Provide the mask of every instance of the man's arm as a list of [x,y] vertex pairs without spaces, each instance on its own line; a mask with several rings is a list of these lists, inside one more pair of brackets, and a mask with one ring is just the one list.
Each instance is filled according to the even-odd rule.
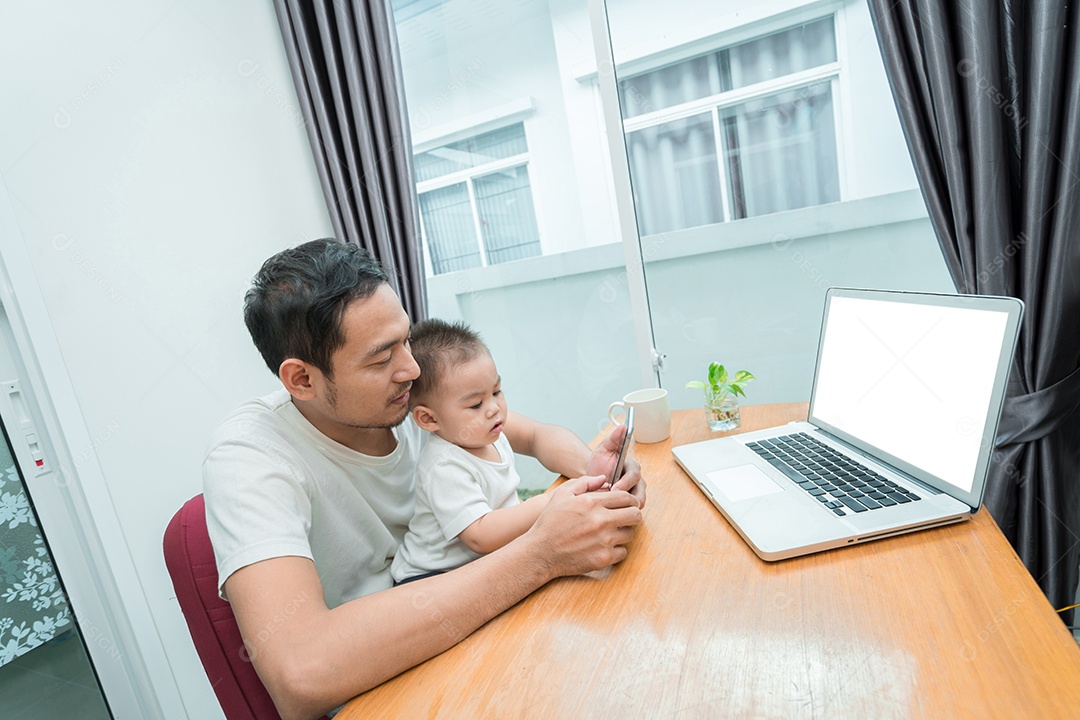
[[545,509],[526,533],[494,552],[456,570],[353,600],[331,610],[325,606],[321,584],[311,561],[300,557],[280,557],[249,565],[233,573],[224,584],[254,666],[285,720],[313,718],[456,644],[467,635],[551,579],[600,569],[622,560],[634,526],[642,522],[637,500],[625,492],[594,492],[603,481],[595,478],[572,481],[553,491]]

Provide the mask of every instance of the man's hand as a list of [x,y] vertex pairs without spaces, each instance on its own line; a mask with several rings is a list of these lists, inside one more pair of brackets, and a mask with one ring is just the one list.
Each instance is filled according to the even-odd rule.
[[[620,448],[627,429],[625,424],[619,424],[613,431],[599,446],[590,457],[587,464],[587,474],[592,475],[600,475],[606,479],[610,477],[617,463]],[[624,475],[618,479],[612,489],[626,490],[638,501],[640,507],[644,506],[646,497],[645,483],[641,476],[640,467],[637,462],[627,458],[624,465]]]
[[633,528],[643,520],[638,500],[628,492],[617,488],[607,492],[593,492],[606,484],[606,477],[597,475],[570,480],[551,492],[551,498],[531,530],[525,535],[536,541],[550,563],[554,576],[570,576],[604,568],[623,560],[627,554],[625,546],[633,536]]

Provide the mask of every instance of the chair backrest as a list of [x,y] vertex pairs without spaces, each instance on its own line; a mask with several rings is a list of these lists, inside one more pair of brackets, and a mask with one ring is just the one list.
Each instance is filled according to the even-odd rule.
[[218,596],[218,577],[216,564],[206,525],[204,500],[201,494],[186,502],[174,516],[165,531],[163,547],[166,566],[171,577],[178,601],[204,669],[228,720],[280,720],[280,716],[248,657],[231,605]]

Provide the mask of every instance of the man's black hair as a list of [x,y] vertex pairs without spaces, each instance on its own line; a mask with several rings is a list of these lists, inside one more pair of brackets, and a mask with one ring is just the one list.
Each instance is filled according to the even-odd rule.
[[281,252],[268,259],[253,280],[244,300],[244,320],[255,344],[272,373],[277,376],[282,362],[288,358],[296,358],[311,364],[332,380],[332,355],[346,342],[341,323],[347,305],[354,300],[370,297],[380,285],[390,282],[387,272],[367,251],[353,244],[327,238],[312,241]]

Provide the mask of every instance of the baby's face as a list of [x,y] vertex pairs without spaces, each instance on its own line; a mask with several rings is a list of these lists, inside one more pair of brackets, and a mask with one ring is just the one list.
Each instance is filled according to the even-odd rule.
[[428,403],[438,423],[437,434],[446,440],[464,448],[478,448],[495,443],[502,431],[502,427],[507,415],[507,405],[501,389],[501,379],[491,357],[486,352],[475,358],[449,370],[437,391],[437,398]]

